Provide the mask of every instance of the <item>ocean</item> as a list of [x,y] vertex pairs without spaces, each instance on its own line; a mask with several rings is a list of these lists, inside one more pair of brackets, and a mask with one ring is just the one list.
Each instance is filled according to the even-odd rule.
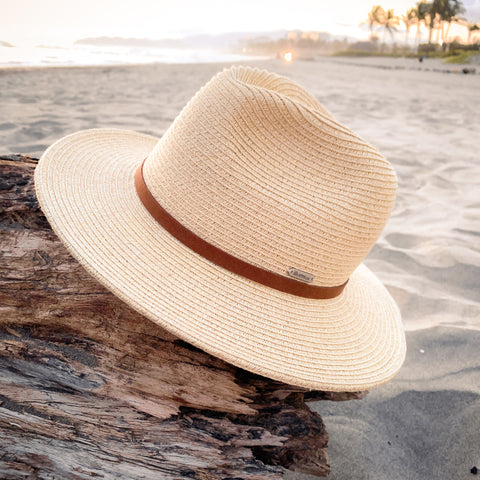
[[113,65],[145,64],[160,63],[193,63],[232,62],[254,58],[217,50],[177,48],[164,48],[129,46],[103,46],[76,44],[69,47],[51,46],[20,46],[8,47],[0,44],[0,67],[37,66],[80,66]]

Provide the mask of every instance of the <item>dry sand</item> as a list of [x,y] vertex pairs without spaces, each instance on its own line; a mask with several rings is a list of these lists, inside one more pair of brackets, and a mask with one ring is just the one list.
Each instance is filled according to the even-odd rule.
[[[331,438],[329,452],[332,469],[331,479],[448,480],[475,478],[469,471],[475,465],[480,468],[480,163],[480,76],[438,72],[446,66],[429,60],[420,65],[413,60],[328,58],[313,62],[257,62],[257,66],[289,76],[308,88],[337,118],[378,148],[393,163],[399,178],[398,198],[391,220],[366,262],[385,283],[401,307],[408,338],[408,354],[404,368],[392,382],[373,391],[364,400],[342,403],[320,402],[312,405],[324,418]],[[215,73],[226,65],[214,64],[67,68],[0,71],[0,153],[28,153],[38,156],[50,144],[62,136],[80,129],[96,127],[116,127],[135,130],[161,136],[190,97]],[[289,473],[286,478],[310,478]]]

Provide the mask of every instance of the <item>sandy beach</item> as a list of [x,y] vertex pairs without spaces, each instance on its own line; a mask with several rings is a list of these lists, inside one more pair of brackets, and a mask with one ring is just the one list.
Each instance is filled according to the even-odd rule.
[[[391,218],[379,241],[365,262],[384,282],[400,306],[407,335],[408,354],[404,367],[392,382],[371,392],[362,400],[339,403],[322,401],[310,405],[323,417],[330,435],[329,454],[332,480],[450,480],[475,478],[470,469],[480,464],[480,174],[478,126],[480,122],[480,74],[448,73],[442,70],[457,68],[429,59],[420,64],[415,60],[391,59],[324,58],[316,61],[295,61],[290,64],[272,60],[245,63],[289,76],[312,92],[335,117],[380,150],[395,167],[399,184],[397,201]],[[28,68],[0,69],[0,154],[21,153],[38,157],[52,143],[61,137],[79,130],[98,127],[113,127],[139,131],[160,137],[194,93],[226,64],[157,64],[144,66]],[[314,478],[292,473],[285,476],[288,480]]]

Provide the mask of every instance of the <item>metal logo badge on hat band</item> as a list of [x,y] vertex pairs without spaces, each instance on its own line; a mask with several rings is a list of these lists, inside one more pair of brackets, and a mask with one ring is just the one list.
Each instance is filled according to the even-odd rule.
[[309,283],[313,282],[315,276],[310,273],[306,272],[305,272],[296,268],[292,267],[288,269],[288,275],[299,280],[304,282]]
[[181,224],[164,209],[153,196],[144,181],[143,170],[144,160],[137,169],[135,173],[135,187],[140,200],[147,210],[157,222],[179,241],[198,254],[231,272],[280,291],[301,297],[316,299],[327,299],[334,298],[341,294],[348,281],[341,285],[329,287],[310,285],[304,282],[313,282],[313,275],[294,268],[288,269],[288,274],[296,279],[296,280],[262,269],[231,255],[206,241]]

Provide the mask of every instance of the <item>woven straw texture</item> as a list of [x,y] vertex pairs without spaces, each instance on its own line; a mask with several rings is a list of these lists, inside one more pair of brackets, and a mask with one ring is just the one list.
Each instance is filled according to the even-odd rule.
[[[376,241],[389,216],[395,198],[396,180],[390,164],[371,146],[337,121],[304,89],[290,80],[265,71],[244,67],[234,67],[219,73],[194,96],[160,140],[140,133],[110,129],[96,129],[79,132],[59,140],[44,153],[35,172],[35,182],[39,201],[55,232],[91,274],[131,306],[180,337],[214,355],[255,373],[307,388],[336,391],[365,390],[386,382],[397,373],[405,357],[405,339],[398,308],[382,284],[361,262]],[[136,168],[145,158],[144,179],[157,201],[182,224],[208,242],[249,263],[285,276],[291,266],[314,275],[313,285],[336,286],[350,279],[341,296],[326,300],[309,299],[283,293],[234,274],[210,262],[181,244],[153,219],[138,199],[133,181]]]

